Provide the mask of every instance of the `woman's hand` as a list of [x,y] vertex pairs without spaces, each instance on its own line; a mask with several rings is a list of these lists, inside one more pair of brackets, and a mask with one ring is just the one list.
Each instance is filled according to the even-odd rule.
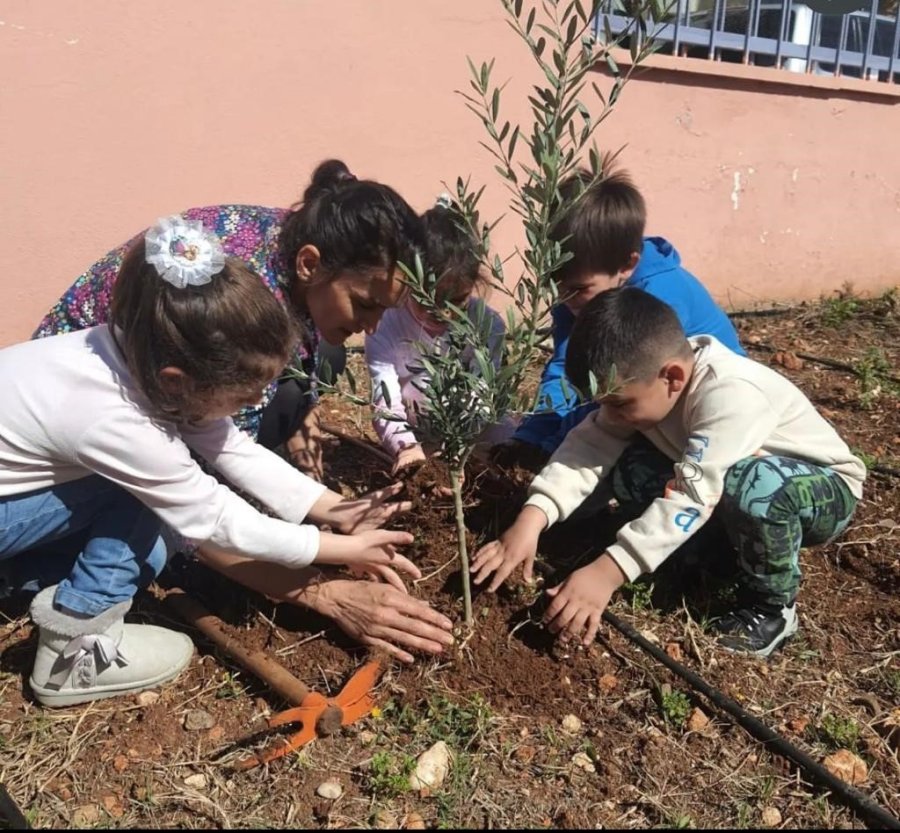
[[333,579],[319,583],[304,592],[302,602],[320,613],[333,619],[344,632],[361,643],[382,650],[405,663],[413,663],[414,657],[410,651],[438,654],[453,643],[452,622],[423,601],[411,597],[390,584],[361,581]]

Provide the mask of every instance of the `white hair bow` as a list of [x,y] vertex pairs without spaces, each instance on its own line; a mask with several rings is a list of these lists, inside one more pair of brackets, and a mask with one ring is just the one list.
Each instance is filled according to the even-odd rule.
[[154,266],[162,279],[179,288],[202,285],[210,282],[213,276],[221,271],[225,263],[225,257],[220,241],[205,229],[200,221],[190,221],[176,215],[159,219],[145,234],[146,261]]

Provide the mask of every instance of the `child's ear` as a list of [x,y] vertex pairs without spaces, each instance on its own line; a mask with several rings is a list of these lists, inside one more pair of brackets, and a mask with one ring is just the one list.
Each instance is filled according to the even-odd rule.
[[182,396],[186,393],[190,382],[189,377],[179,368],[171,366],[166,366],[159,371],[159,377],[160,387],[166,395],[175,398]]
[[307,244],[300,248],[297,254],[295,263],[296,273],[299,279],[304,282],[308,282],[313,277],[321,262],[321,256],[319,251],[315,245]]
[[640,252],[632,252],[625,267],[621,269],[617,276],[620,281],[630,278],[640,259]]
[[660,375],[668,383],[670,393],[677,393],[683,390],[689,377],[688,367],[682,361],[674,360],[665,364],[661,370]]

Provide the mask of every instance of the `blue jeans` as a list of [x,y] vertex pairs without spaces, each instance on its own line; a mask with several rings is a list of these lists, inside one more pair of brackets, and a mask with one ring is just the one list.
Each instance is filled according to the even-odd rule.
[[0,592],[2,596],[16,590],[37,590],[56,584],[55,603],[72,611],[93,617],[118,603],[130,599],[157,576],[166,563],[166,546],[161,535],[163,524],[155,514],[127,491],[97,474],[51,488],[0,498]]

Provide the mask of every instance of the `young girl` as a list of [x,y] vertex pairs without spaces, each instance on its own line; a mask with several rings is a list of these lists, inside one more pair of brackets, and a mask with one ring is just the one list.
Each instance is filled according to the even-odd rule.
[[[329,159],[316,168],[301,201],[288,210],[244,205],[222,205],[188,209],[181,216],[188,221],[199,221],[219,239],[225,254],[245,260],[281,304],[300,321],[303,339],[288,360],[306,373],[309,383],[286,377],[268,386],[259,402],[246,406],[235,417],[235,424],[269,449],[284,445],[290,459],[303,470],[321,480],[322,473],[315,382],[320,337],[332,345],[341,345],[351,334],[374,329],[383,311],[398,302],[403,291],[396,262],[412,263],[423,242],[420,218],[392,188],[374,181],[357,179],[342,161]],[[35,336],[56,335],[108,322],[113,285],[126,253],[143,233],[113,250],[79,277],[39,325]]]
[[[428,381],[423,372],[412,369],[420,366],[421,346],[438,349],[448,326],[438,315],[433,315],[409,297],[404,306],[386,311],[376,331],[365,338],[365,354],[372,383],[373,401],[376,410],[373,425],[383,445],[395,458],[393,473],[427,458],[416,435],[414,403],[421,403],[426,399],[422,390]],[[422,216],[425,229],[425,262],[437,277],[436,300],[465,309],[470,319],[475,321],[485,303],[475,294],[485,283],[472,239],[463,227],[448,195],[442,195],[435,206]],[[487,312],[491,320],[491,353],[495,366],[499,367],[505,327],[500,316],[488,307]],[[504,437],[496,436],[491,442],[500,442],[514,430],[511,426]],[[471,362],[472,356],[463,354],[463,362]]]
[[[278,300],[242,262],[225,256],[217,240],[196,223],[174,217],[161,220],[127,253],[113,292],[108,325],[17,345],[0,352],[0,556],[10,588],[40,589],[30,609],[41,634],[30,684],[38,700],[47,705],[69,705],[147,688],[176,676],[191,658],[192,644],[184,635],[157,627],[122,623],[135,592],[155,577],[166,562],[164,530],[244,556],[290,566],[303,566],[313,562],[353,565],[392,580],[390,565],[413,575],[419,572],[393,548],[412,539],[407,533],[373,530],[347,536],[325,533],[300,521],[340,522],[340,498],[240,432],[228,416],[239,408],[258,402],[264,388],[282,370],[296,342],[294,323]],[[268,507],[278,518],[263,514],[199,467],[191,452],[203,458],[227,480]]]

